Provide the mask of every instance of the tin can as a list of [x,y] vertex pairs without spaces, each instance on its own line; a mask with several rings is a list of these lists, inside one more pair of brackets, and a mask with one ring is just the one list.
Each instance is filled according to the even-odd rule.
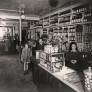
[[85,86],[85,92],[92,92],[92,70],[90,66],[88,69],[84,70],[84,74],[85,82],[84,80],[85,84],[84,82]]

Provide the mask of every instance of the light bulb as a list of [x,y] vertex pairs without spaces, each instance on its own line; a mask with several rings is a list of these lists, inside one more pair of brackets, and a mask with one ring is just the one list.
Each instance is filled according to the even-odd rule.
[[21,15],[21,19],[25,19],[25,15]]
[[3,25],[6,25],[6,22],[5,21],[1,21],[2,26]]

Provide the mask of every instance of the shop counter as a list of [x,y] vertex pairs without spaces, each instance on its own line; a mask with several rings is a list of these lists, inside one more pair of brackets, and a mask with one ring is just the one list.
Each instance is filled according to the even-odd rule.
[[83,74],[82,73],[78,73],[75,71],[69,68],[65,67],[59,72],[54,72],[53,74],[53,72],[49,70],[45,67],[43,65],[39,64],[39,60],[35,59],[35,57],[31,57],[33,58],[31,59],[33,64],[33,80],[34,82],[37,86],[39,90],[39,92],[85,92],[84,89],[85,89],[84,86]]
[[[74,90],[74,92],[84,92],[84,84],[83,84],[83,79],[80,78],[83,78],[83,74],[78,73],[75,71],[69,68],[68,69],[62,70],[60,72],[53,73],[53,72],[49,71],[48,69],[43,66],[42,65],[38,64],[41,68],[43,68],[46,72],[49,72],[53,76],[58,79],[60,82],[62,82],[67,85],[68,87],[72,88]],[[77,78],[76,80],[74,79],[76,77]],[[70,79],[69,77],[71,77]],[[77,74],[79,74],[77,75]],[[78,77],[80,77],[78,78]],[[73,81],[75,81],[73,82]],[[66,88],[67,89],[67,87]],[[67,67],[66,67],[67,68]],[[76,74],[75,74],[76,73]],[[77,76],[77,77],[76,76]],[[72,92],[72,91],[71,91]]]

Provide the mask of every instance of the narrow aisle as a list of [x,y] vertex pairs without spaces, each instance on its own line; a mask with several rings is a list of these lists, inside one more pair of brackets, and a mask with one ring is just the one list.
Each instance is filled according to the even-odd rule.
[[30,70],[29,74],[24,75],[23,72],[23,68],[22,70],[23,66],[19,61],[19,56],[17,55],[8,55],[6,56],[0,56],[0,92],[38,92],[37,89],[37,88],[34,84],[32,80],[32,74]]

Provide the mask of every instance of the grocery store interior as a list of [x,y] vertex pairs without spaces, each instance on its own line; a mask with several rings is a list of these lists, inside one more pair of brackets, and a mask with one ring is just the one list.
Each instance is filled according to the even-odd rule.
[[0,0],[0,80],[1,78],[0,85],[0,92],[92,92],[92,1],[90,0]]

